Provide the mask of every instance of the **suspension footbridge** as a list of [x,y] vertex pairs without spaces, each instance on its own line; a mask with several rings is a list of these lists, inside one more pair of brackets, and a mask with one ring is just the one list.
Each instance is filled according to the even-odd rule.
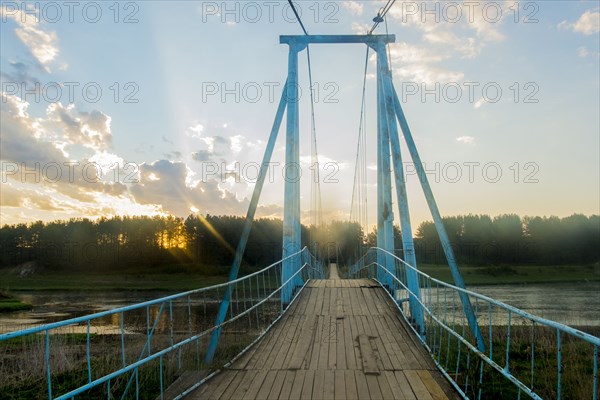
[[367,279],[340,280],[334,265],[330,272],[330,278],[310,281],[297,300],[292,304],[282,320],[261,341],[223,372],[196,391],[190,394],[189,399],[216,399],[225,398],[254,399],[412,399],[421,398],[438,399],[457,398],[455,391],[447,382],[405,322],[399,316],[395,304],[379,284]]
[[[598,399],[598,353],[600,339],[574,328],[533,315],[466,289],[405,115],[394,88],[386,45],[395,41],[394,35],[308,35],[279,37],[289,49],[287,82],[279,103],[228,281],[224,283],[63,321],[0,334],[0,379],[14,389],[14,398],[81,399],[212,399],[345,399],[455,399],[575,398],[573,393],[583,393],[587,399]],[[377,57],[377,246],[365,252],[352,265],[330,266],[302,245],[299,179],[285,179],[282,260],[239,278],[238,273],[280,127],[286,114],[286,166],[299,165],[298,58],[310,45],[362,44]],[[452,275],[453,284],[434,279],[417,268],[400,144],[402,136],[414,164]],[[402,236],[402,249],[394,248],[393,187]],[[570,363],[576,353],[583,362]]]

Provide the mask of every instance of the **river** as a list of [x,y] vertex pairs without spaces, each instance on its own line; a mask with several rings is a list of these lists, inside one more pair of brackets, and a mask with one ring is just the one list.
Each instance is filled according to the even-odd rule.
[[[519,308],[532,314],[572,326],[600,326],[600,282],[577,283],[477,286],[469,286],[469,289]],[[17,312],[0,314],[0,332],[5,332],[45,323],[57,321],[157,298],[172,293],[152,291],[80,291],[57,292],[53,291],[20,291],[15,293],[20,299],[33,305],[33,310],[25,312]]]

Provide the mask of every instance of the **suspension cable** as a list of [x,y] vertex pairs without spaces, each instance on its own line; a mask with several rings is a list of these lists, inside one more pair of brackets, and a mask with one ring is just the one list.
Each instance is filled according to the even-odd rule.
[[358,141],[355,162],[355,170],[352,195],[350,215],[350,219],[356,221],[364,228],[368,230],[368,212],[367,201],[366,178],[366,114],[365,110],[366,104],[366,81],[368,69],[369,49],[367,46],[364,71],[362,94]]
[[371,35],[380,23],[384,21],[385,16],[394,4],[396,0],[388,0],[388,1],[385,6],[381,8],[378,12],[377,16],[373,19],[374,23],[374,24],[370,30],[369,30],[368,34]]
[[[311,179],[311,201],[312,223],[315,227],[320,225],[322,221],[321,199],[320,182],[320,168],[318,158],[318,153],[316,133],[315,111],[314,102],[313,84],[310,51],[310,47],[307,43],[307,56],[309,83],[310,100],[311,110],[311,168],[313,171],[313,179]],[[309,35],[292,1],[293,0],[287,0],[293,12],[305,35]]]

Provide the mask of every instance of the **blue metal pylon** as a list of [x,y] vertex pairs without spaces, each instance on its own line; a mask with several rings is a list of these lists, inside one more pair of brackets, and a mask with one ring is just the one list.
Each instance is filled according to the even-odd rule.
[[[299,102],[298,79],[298,53],[306,48],[306,44],[292,40],[289,43],[287,94],[288,102],[287,110],[285,172],[284,214],[283,227],[283,243],[282,284],[290,279],[300,269],[301,263],[300,256],[287,259],[285,258],[300,251],[301,245],[300,200],[300,180],[301,176],[299,154]],[[289,304],[293,296],[293,290],[302,284],[300,276],[296,276],[293,280],[282,288],[281,301],[283,305]]]
[[[383,44],[377,47],[378,69],[378,73],[381,77],[381,95],[383,98],[383,105],[388,126],[389,131],[388,152],[390,147],[392,155],[394,169],[395,183],[401,227],[402,242],[403,250],[403,259],[410,265],[417,268],[409,211],[408,200],[406,189],[398,131],[395,111],[392,79],[385,46]],[[413,269],[406,269],[407,283],[410,290],[413,294],[409,297],[409,302],[411,309],[411,314],[420,333],[423,333],[423,312],[417,300],[420,299],[420,289],[417,274]]]

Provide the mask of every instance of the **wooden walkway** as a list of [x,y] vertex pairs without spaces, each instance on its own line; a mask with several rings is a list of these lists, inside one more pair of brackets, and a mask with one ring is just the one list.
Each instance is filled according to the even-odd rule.
[[283,317],[266,336],[228,369],[220,373],[185,399],[369,399],[455,399],[459,398],[434,365],[429,355],[416,339],[383,289],[370,280],[339,280],[336,269],[332,268],[331,279],[311,281]]

